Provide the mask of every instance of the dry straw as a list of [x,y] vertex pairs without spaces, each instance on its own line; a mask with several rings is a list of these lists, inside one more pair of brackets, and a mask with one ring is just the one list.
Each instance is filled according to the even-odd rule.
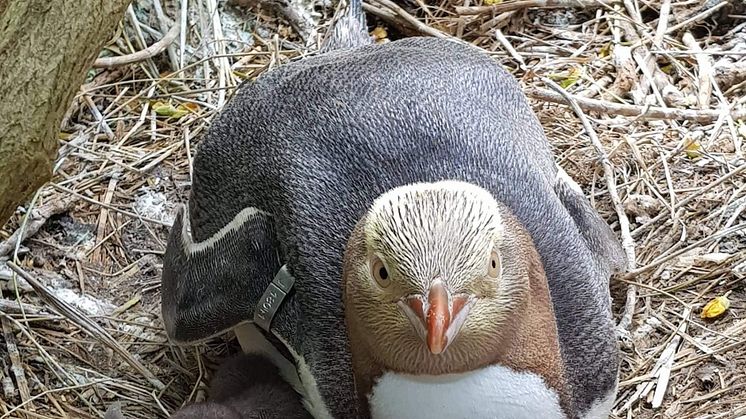
[[[452,0],[401,2],[370,0],[364,6],[374,25],[383,25],[389,34],[436,36],[455,39],[481,47],[510,70],[524,87],[553,145],[559,164],[574,177],[626,244],[630,273],[614,278],[612,288],[623,356],[619,392],[614,411],[616,417],[731,418],[746,415],[746,318],[746,161],[743,157],[746,107],[746,9],[740,1],[603,0]],[[15,263],[0,263],[0,316],[4,345],[0,346],[0,418],[100,417],[113,402],[121,401],[128,418],[164,417],[187,402],[202,399],[213,362],[236,346],[224,336],[197,348],[179,348],[168,343],[159,319],[161,259],[174,204],[188,198],[193,152],[206,128],[242,80],[250,79],[315,49],[317,38],[325,33],[334,10],[326,10],[320,21],[303,9],[284,10],[291,22],[248,2],[245,9],[213,0],[135,1],[99,61],[96,76],[82,86],[64,121],[54,180],[0,232],[0,257]],[[705,321],[698,316],[705,303],[727,293],[731,306],[717,319]]]

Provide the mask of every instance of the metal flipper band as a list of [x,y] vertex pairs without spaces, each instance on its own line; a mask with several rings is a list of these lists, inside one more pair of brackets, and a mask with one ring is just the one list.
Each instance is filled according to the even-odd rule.
[[294,284],[294,279],[287,270],[286,265],[283,265],[277,273],[272,281],[268,286],[258,303],[254,313],[253,319],[255,324],[267,332],[269,332],[271,323],[277,311],[292,288]]

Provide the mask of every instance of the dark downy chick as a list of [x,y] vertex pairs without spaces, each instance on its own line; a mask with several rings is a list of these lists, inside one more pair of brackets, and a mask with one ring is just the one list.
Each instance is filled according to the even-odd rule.
[[[224,361],[216,371],[209,390],[210,400],[185,406],[170,417],[176,419],[307,419],[313,418],[303,406],[302,397],[280,375],[279,369],[265,355],[240,353]],[[106,413],[105,419],[125,419],[118,405],[112,405]]]
[[279,369],[265,356],[257,354],[246,354],[242,353],[227,360],[218,368],[210,385],[210,395],[213,402],[229,406],[239,412],[243,419],[270,419],[274,418],[303,419],[312,417],[303,406],[302,397],[280,376]]
[[215,419],[242,419],[242,417],[235,409],[223,404],[212,402],[204,402],[202,403],[192,404],[181,409],[171,416],[172,419],[204,419],[208,418]]

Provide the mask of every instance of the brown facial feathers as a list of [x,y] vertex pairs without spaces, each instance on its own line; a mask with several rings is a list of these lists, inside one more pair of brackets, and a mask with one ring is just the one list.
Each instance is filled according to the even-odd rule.
[[[407,298],[409,284],[401,284],[403,276],[395,274],[385,290],[375,286],[365,264],[372,252],[365,227],[370,214],[358,222],[351,235],[344,256],[342,289],[357,392],[361,403],[367,407],[367,397],[377,379],[384,371],[428,375],[438,375],[471,371],[488,365],[499,364],[521,372],[531,372],[542,377],[548,386],[557,392],[565,411],[571,411],[569,392],[566,385],[555,317],[546,277],[541,261],[530,237],[514,216],[501,204],[495,203],[491,210],[500,224],[494,230],[499,232],[495,251],[502,264],[499,278],[490,268],[489,250],[485,252],[484,270],[492,273],[480,280],[470,282],[467,289],[450,289],[452,295],[467,291],[478,296],[461,331],[445,350],[433,352],[429,341],[423,342],[408,318],[397,306],[397,302]],[[432,249],[419,243],[413,257],[433,258]],[[461,262],[450,266],[456,269],[475,269],[472,263]],[[450,253],[444,256],[455,260],[468,260],[463,257],[457,259]],[[464,205],[457,200],[453,205]],[[389,273],[397,273],[394,267]]]

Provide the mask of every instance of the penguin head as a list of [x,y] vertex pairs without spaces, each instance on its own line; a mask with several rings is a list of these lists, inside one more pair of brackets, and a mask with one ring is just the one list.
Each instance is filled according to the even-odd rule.
[[510,330],[511,317],[529,292],[528,271],[520,259],[520,247],[526,243],[515,236],[525,233],[512,215],[487,191],[473,184],[457,181],[443,181],[398,187],[380,196],[357,224],[349,240],[345,254],[344,275],[345,310],[348,324],[359,344],[367,346],[366,352],[390,369],[425,371],[429,373],[444,373],[473,368],[495,355],[495,347]]

